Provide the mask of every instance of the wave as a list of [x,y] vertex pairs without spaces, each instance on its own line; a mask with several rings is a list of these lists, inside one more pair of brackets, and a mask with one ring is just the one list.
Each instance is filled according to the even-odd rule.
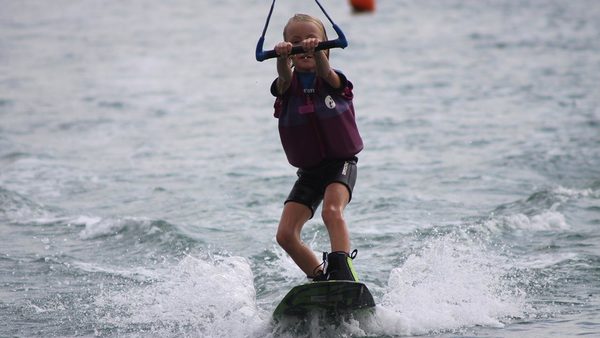
[[565,205],[583,199],[593,198],[594,199],[600,197],[600,191],[594,188],[580,189],[571,189],[560,186],[549,189],[545,189],[534,193],[525,199],[510,203],[498,206],[490,215],[488,219],[482,221],[481,225],[486,229],[493,232],[499,232],[507,230],[521,230],[536,231],[559,230],[567,230],[571,229],[571,225],[567,221],[565,216],[560,210]]
[[215,256],[199,258],[187,255],[178,264],[162,266],[155,270],[152,278],[145,283],[128,285],[121,290],[106,290],[97,296],[94,301],[99,317],[99,322],[105,327],[119,334],[147,332],[157,336],[188,335],[214,337],[245,337],[251,332],[264,329],[265,322],[262,317],[263,313],[256,304],[256,294],[253,283],[253,275],[248,261],[240,257]]
[[544,211],[541,213],[536,215],[530,216],[523,214],[518,214],[506,216],[502,216],[488,220],[483,223],[484,227],[493,232],[499,232],[505,230],[526,230],[533,231],[556,230],[565,230],[570,229],[570,225],[566,222],[565,217],[562,213],[555,211]]
[[122,236],[127,233],[133,233],[147,236],[162,232],[167,232],[174,229],[168,222],[138,217],[110,218],[80,216],[71,220],[70,224],[84,225],[84,229],[79,233],[79,237],[84,240],[88,240],[111,236]]
[[16,192],[0,187],[0,219],[10,224],[18,224],[30,221],[34,219],[41,219],[54,217],[56,210],[35,202]]
[[574,200],[585,198],[598,198],[600,195],[600,191],[591,188],[585,189],[571,189],[560,186],[542,190],[531,194],[528,198],[499,206],[492,212],[495,214],[502,214],[520,212],[520,213],[529,214],[535,213],[541,210],[548,209],[555,210],[560,206]]
[[[502,327],[513,319],[526,317],[531,310],[525,299],[527,295],[510,280],[511,263],[505,256],[485,248],[485,243],[464,240],[464,234],[448,233],[427,241],[426,247],[415,251],[404,263],[392,270],[382,296],[376,295],[378,305],[374,314],[369,316],[357,316],[339,323],[327,323],[318,318],[312,318],[300,328],[296,325],[278,325],[270,320],[272,293],[258,301],[255,284],[265,287],[264,282],[258,282],[252,272],[250,263],[246,258],[214,254],[197,257],[187,255],[176,263],[165,262],[136,275],[138,280],[126,280],[123,284],[105,289],[95,297],[94,304],[99,333],[122,335],[145,332],[151,335],[166,336],[255,337],[291,336],[301,331],[313,336],[390,336],[453,332],[476,326]],[[278,255],[278,250],[268,251],[269,264],[287,266],[289,262]],[[295,272],[290,280],[282,283],[293,283]]]
[[423,249],[409,256],[402,265],[392,270],[388,282],[388,288],[377,311],[378,317],[376,327],[370,329],[382,334],[416,335],[452,331],[474,326],[502,327],[513,318],[525,317],[529,308],[526,302],[524,292],[512,284],[508,278],[511,265],[507,258],[486,248],[477,242],[465,242],[463,237],[452,234],[447,234],[429,242]]
[[99,241],[101,246],[113,250],[125,250],[125,254],[132,257],[139,253],[145,255],[151,252],[161,252],[177,257],[188,252],[204,243],[203,239],[193,238],[181,231],[178,226],[161,219],[151,219],[143,217],[109,217],[103,218],[99,217],[79,216],[68,221],[69,225],[76,225],[85,227],[79,233],[79,239],[83,241]]
[[59,245],[67,250],[89,246],[86,241],[99,241],[99,247],[112,250],[123,251],[132,255],[136,253],[160,252],[172,254],[178,256],[189,251],[204,242],[200,239],[191,237],[180,230],[178,226],[161,219],[152,219],[144,217],[127,216],[123,217],[115,216],[102,217],[93,215],[70,215],[65,211],[39,204],[15,192],[0,187],[0,220],[8,224],[20,226],[16,231],[35,231],[29,227],[53,227],[51,235],[73,239],[77,242],[64,242]]

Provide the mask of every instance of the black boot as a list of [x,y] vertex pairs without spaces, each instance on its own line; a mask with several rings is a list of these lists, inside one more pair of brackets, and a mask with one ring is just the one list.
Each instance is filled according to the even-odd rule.
[[[316,268],[313,277],[312,276],[313,281],[342,280],[353,281],[358,281],[358,277],[353,267],[352,260],[357,256],[357,250],[353,250],[351,254],[341,251],[333,252],[328,254],[324,251],[323,256],[323,263]],[[318,269],[323,265],[323,271]]]
[[327,259],[328,264],[327,269],[328,280],[339,280],[358,281],[358,277],[353,267],[352,261],[356,256],[358,250],[354,250],[350,255],[348,253],[341,251],[333,252],[328,254]]

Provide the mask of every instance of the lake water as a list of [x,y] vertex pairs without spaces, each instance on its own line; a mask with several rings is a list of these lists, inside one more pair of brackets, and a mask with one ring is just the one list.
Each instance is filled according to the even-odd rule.
[[[414,335],[504,337],[563,337],[600,334],[600,2],[593,0],[379,1],[376,13],[355,16],[345,0],[322,1],[325,8],[349,38],[349,48],[331,51],[331,65],[344,71],[354,85],[357,119],[366,147],[359,157],[359,175],[353,200],[346,211],[360,279],[369,286],[378,305],[374,315],[333,323],[317,317],[302,323],[272,323],[272,309],[290,288],[306,279],[273,239],[283,202],[295,179],[295,170],[287,164],[278,137],[269,86],[276,75],[274,60],[256,63],[254,53],[271,1],[202,1],[0,0],[0,324],[0,336],[355,337],[389,337]],[[295,12],[307,12],[323,18],[313,1],[278,1],[265,42],[269,48],[280,40],[284,22]],[[303,238],[316,252],[329,251],[328,238],[320,218],[306,224]]]

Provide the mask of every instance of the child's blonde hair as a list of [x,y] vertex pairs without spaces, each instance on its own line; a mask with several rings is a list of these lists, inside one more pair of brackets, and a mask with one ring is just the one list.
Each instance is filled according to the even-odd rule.
[[[323,35],[322,41],[327,41],[328,39],[326,31],[324,25],[321,20],[315,17],[305,14],[296,14],[290,18],[284,28],[283,33],[284,41],[288,41],[286,34],[287,34],[287,29],[290,23],[297,22],[307,22],[314,23],[319,29]],[[329,58],[329,51],[328,49],[324,51],[328,60]]]
[[288,22],[284,28],[283,34],[284,40],[284,41],[288,41],[286,35],[289,24],[293,22],[310,22],[316,24],[317,26],[320,30],[323,35],[323,41],[324,41],[328,40],[326,31],[324,26],[322,22],[318,18],[305,14],[295,14],[293,17],[288,20]]

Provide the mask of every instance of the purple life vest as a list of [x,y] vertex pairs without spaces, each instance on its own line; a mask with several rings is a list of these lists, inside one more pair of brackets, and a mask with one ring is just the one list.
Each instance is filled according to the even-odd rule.
[[340,72],[336,71],[342,83],[341,89],[334,89],[321,78],[316,77],[314,88],[303,89],[295,70],[290,86],[283,95],[277,95],[276,79],[271,87],[271,92],[277,97],[274,106],[275,111],[274,116],[279,119],[279,128],[280,138],[289,163],[295,167],[307,169],[314,167],[326,159],[350,159],[363,149],[363,143],[358,130],[355,119],[355,114],[352,102],[353,95],[352,90],[354,85]]

